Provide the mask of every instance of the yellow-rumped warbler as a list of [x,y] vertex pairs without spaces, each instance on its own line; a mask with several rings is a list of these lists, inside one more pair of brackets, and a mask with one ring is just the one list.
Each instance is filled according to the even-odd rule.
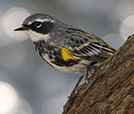
[[72,93],[73,93],[76,87],[77,87],[84,76],[85,74],[87,78],[88,72],[92,69],[94,69],[101,63],[112,55],[113,55],[116,50],[109,45],[104,41],[95,35],[91,33],[85,31],[73,26],[69,25],[66,24],[51,16],[50,15],[37,13],[30,16],[25,19],[22,25],[23,26],[14,30],[17,31],[23,31],[27,33],[32,41],[38,54],[48,63],[55,68],[59,70],[67,72],[80,73],[81,76],[78,81]]

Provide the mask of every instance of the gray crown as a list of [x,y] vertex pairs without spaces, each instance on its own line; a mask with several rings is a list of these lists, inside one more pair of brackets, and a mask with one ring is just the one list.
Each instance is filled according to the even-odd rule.
[[36,13],[37,14],[33,14],[26,18],[23,23],[24,25],[28,25],[29,22],[31,22],[31,23],[38,19],[43,19],[54,20],[52,21],[56,20],[58,19],[56,19],[51,16],[46,14]]

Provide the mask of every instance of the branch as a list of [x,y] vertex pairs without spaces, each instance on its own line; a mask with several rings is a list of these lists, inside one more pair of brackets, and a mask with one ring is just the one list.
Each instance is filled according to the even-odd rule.
[[67,102],[64,110],[62,114],[134,114],[134,34],[127,39],[127,40],[124,45],[119,48],[114,55],[103,63],[94,73],[89,79],[88,82],[90,84],[85,83],[80,86],[77,88],[77,92],[74,96],[73,98],[69,98]]

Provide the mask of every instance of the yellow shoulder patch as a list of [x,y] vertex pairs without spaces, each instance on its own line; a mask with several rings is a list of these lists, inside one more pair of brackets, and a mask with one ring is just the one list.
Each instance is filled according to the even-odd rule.
[[66,48],[62,48],[61,50],[61,54],[64,61],[67,61],[71,59],[72,60],[77,61],[77,59],[72,56],[70,51]]

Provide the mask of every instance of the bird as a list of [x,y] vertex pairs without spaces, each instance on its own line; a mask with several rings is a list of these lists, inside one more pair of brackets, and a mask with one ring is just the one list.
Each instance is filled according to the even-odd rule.
[[41,57],[44,60],[50,65],[55,68],[61,71],[73,73],[80,73],[80,77],[75,86],[70,96],[72,96],[75,92],[75,90],[79,85],[84,76],[85,76],[86,79],[88,76],[88,72],[91,72],[91,70],[94,70],[100,66],[103,62],[114,54],[116,50],[103,40],[94,34],[90,32],[88,32],[77,27],[63,23],[63,22],[56,18],[47,14],[37,13],[36,13],[27,17],[23,22],[21,26],[16,29],[13,30],[16,31],[24,31],[30,38],[33,43],[34,46],[36,51]]

